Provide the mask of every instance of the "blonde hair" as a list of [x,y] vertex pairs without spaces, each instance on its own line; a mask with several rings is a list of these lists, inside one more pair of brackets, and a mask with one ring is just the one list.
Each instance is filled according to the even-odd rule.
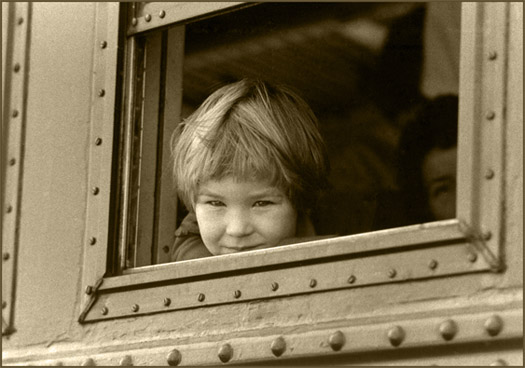
[[188,209],[193,210],[197,192],[200,184],[212,180],[218,180],[230,176],[238,180],[264,180],[281,189],[286,193],[298,212],[314,208],[321,192],[326,186],[329,166],[324,144],[318,128],[317,119],[307,104],[296,94],[284,87],[273,86],[265,82],[254,80],[245,79],[225,86],[210,95],[199,108],[179,125],[172,137],[173,175],[178,192]]

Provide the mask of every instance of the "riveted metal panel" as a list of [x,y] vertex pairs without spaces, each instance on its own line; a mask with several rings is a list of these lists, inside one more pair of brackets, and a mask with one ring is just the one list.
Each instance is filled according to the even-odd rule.
[[[131,362],[135,365],[179,365],[183,366],[204,365],[218,365],[223,363],[244,364],[250,363],[303,364],[308,361],[330,361],[346,365],[387,363],[396,365],[443,364],[487,365],[501,361],[509,365],[523,365],[522,349],[523,319],[520,305],[513,303],[494,310],[486,307],[476,311],[460,308],[454,308],[435,316],[427,312],[380,316],[373,319],[367,318],[296,326],[277,332],[273,329],[248,331],[241,335],[219,336],[208,336],[207,341],[180,341],[176,338],[168,339],[145,345],[110,346],[103,351],[91,350],[79,354],[76,350],[62,351],[52,355],[37,350],[30,361],[32,365],[55,365],[60,362],[65,365],[81,365],[89,361],[93,365],[120,365],[124,362]],[[17,362],[14,355],[12,361]]]
[[[341,245],[347,248],[346,255],[331,258],[303,259],[299,262],[280,256],[281,264],[267,262],[285,248],[267,250],[252,258],[260,262],[258,267],[251,267],[241,272],[217,272],[206,277],[190,277],[183,273],[177,274],[177,266],[172,264],[169,279],[158,273],[155,281],[152,277],[153,272],[144,275],[150,280],[143,278],[141,274],[126,275],[128,283],[123,282],[123,277],[110,278],[98,289],[95,302],[83,312],[80,322],[88,322],[222,304],[242,302],[309,293],[397,282],[402,282],[474,272],[491,270],[491,264],[485,260],[471,239],[465,238],[458,225],[451,221],[445,227],[449,232],[449,241],[444,241],[443,233],[433,232],[437,227],[431,227],[429,231],[435,239],[427,243],[420,240],[410,246],[406,234],[402,245],[386,254],[368,249],[350,251],[352,244],[345,238],[332,239],[331,248]],[[240,263],[242,254],[223,256],[223,263],[228,260],[233,264]],[[391,232],[383,232],[383,241],[388,242]],[[375,243],[381,243],[381,235],[374,234]],[[214,258],[198,261],[203,265]],[[318,247],[323,245],[312,243]]]
[[113,146],[115,121],[118,46],[119,3],[96,3],[95,39],[93,46],[94,54],[93,77],[91,103],[92,109],[91,113],[87,201],[86,228],[83,245],[84,251],[84,260],[82,284],[81,290],[83,304],[90,302],[93,294],[86,292],[89,287],[94,288],[106,272],[106,263],[109,244],[110,198],[111,193]]
[[19,239],[20,203],[21,199],[24,152],[23,148],[25,125],[26,121],[25,116],[26,88],[28,60],[28,33],[31,7],[30,3],[11,3],[6,7],[2,4],[3,9],[7,10],[7,14],[2,15],[3,30],[7,33],[3,36],[3,58],[2,71],[4,78],[2,86],[3,90],[2,102],[3,106],[2,127],[4,133],[2,145],[2,200],[1,204],[2,218],[2,335],[12,333],[14,329],[13,322],[14,314],[16,275]]
[[487,254],[502,270],[503,266],[500,249],[502,242],[502,225],[504,202],[503,191],[505,136],[506,118],[505,111],[507,91],[506,68],[507,70],[509,3],[464,3],[462,15],[463,20],[461,45],[462,49],[460,64],[460,88],[458,164],[458,218],[469,224],[484,240],[487,246]]
[[132,4],[128,16],[128,35],[132,35],[141,32],[169,25],[174,23],[188,20],[202,15],[211,16],[223,11],[229,11],[244,6],[251,5],[241,2],[163,2],[139,2]]

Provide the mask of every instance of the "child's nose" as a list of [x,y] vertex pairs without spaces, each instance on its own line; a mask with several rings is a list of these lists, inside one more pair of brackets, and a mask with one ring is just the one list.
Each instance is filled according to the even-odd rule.
[[245,211],[235,210],[230,210],[227,217],[226,229],[226,233],[231,236],[237,237],[241,237],[250,234],[253,230],[249,214],[245,213]]

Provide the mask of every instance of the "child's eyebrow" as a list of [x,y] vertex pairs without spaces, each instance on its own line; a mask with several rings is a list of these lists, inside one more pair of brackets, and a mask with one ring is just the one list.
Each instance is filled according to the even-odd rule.
[[252,200],[263,199],[280,199],[285,197],[283,194],[275,192],[264,191],[264,192],[253,193],[248,196],[248,199]]
[[219,194],[214,192],[207,189],[199,189],[197,193],[198,196],[203,196],[218,197],[222,197]]
[[[269,188],[267,189],[263,189],[259,191],[251,192],[248,197],[250,198],[271,197],[284,197],[284,195],[279,189],[275,188]],[[217,193],[206,188],[199,189],[199,190],[197,194],[199,196],[207,196],[219,198],[223,198],[222,194]]]

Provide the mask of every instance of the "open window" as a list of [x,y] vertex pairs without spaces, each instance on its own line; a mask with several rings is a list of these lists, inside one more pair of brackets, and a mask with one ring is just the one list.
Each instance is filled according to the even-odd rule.
[[[395,151],[404,115],[408,116],[423,97],[419,88],[424,48],[425,4],[369,3],[280,3],[250,4],[224,3],[187,3],[165,4],[122,4],[120,22],[124,50],[122,88],[123,117],[114,141],[113,162],[113,203],[116,210],[106,230],[109,243],[106,268],[85,278],[86,285],[91,285],[80,320],[84,322],[300,294],[502,270],[503,261],[499,247],[502,206],[502,183],[504,118],[507,8],[505,4],[462,4],[461,21],[460,57],[458,63],[459,124],[456,217],[446,220],[373,231],[378,192],[395,188]],[[300,93],[316,113],[329,148],[333,169],[332,180],[335,190],[317,224],[319,233],[338,235],[328,239],[276,248],[176,263],[168,262],[175,229],[185,214],[172,185],[170,165],[169,142],[173,129],[219,85],[247,76],[290,85]],[[101,254],[91,253],[86,261],[103,265]]]

